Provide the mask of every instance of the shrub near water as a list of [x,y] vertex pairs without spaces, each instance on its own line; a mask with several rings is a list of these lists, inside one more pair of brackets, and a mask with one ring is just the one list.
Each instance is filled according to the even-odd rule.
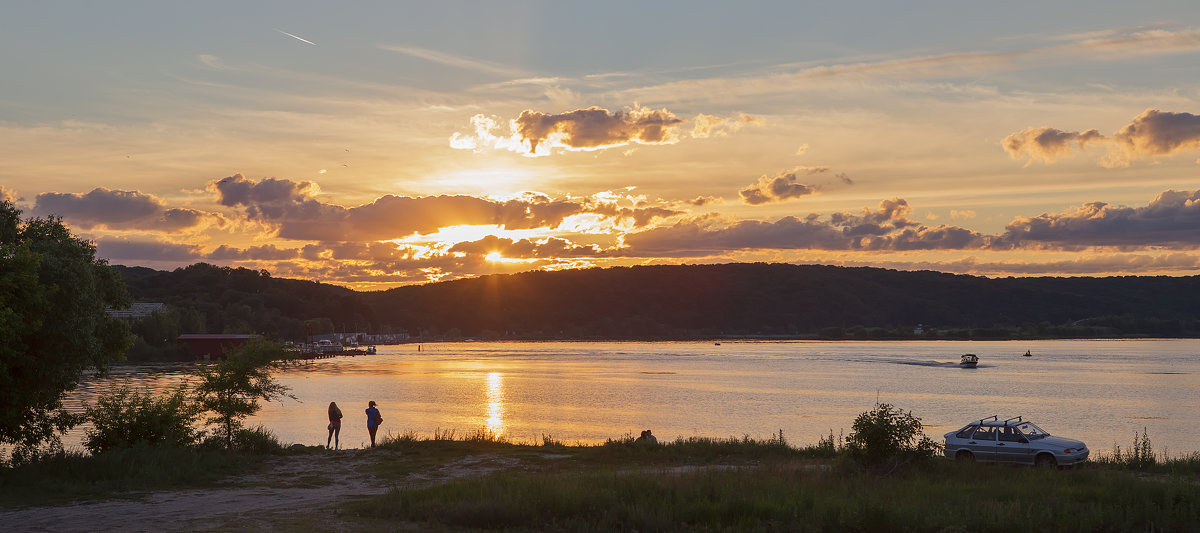
[[91,453],[96,454],[113,449],[130,447],[140,443],[174,446],[185,446],[195,443],[197,435],[194,425],[199,413],[198,408],[187,399],[185,385],[180,385],[172,394],[159,396],[138,393],[126,387],[121,387],[103,394],[99,397],[95,406],[85,404],[86,419],[94,425],[87,431],[84,445]]
[[923,434],[923,427],[919,418],[885,403],[877,403],[873,410],[861,414],[855,419],[852,432],[847,438],[847,450],[851,456],[875,467],[889,467],[893,469],[908,462],[930,460],[939,452],[940,446]]

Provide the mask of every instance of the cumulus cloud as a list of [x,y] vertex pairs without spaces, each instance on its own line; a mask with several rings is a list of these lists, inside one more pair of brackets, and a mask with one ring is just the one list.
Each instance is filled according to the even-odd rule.
[[136,191],[111,190],[103,188],[97,188],[86,194],[46,192],[37,196],[34,211],[40,214],[61,216],[70,223],[85,229],[98,228],[155,231],[174,233],[203,226],[223,226],[226,221],[220,215],[186,208],[168,208],[156,197]]
[[1195,150],[1200,148],[1200,116],[1187,113],[1175,113],[1148,109],[1139,115],[1128,125],[1119,130],[1114,136],[1113,140],[1119,148],[1119,156],[1108,161],[1115,164],[1127,164],[1131,158],[1150,157],[1160,155],[1166,155],[1185,150]]
[[668,144],[676,141],[676,127],[684,121],[666,109],[653,109],[637,106],[614,112],[595,106],[557,114],[550,114],[527,109],[509,123],[510,134],[506,137],[492,133],[498,126],[496,119],[476,114],[471,120],[475,133],[471,134],[454,133],[449,140],[452,148],[479,150],[486,148],[506,149],[523,153],[528,156],[548,156],[556,149],[572,151],[602,149],[632,144]]
[[1109,148],[1106,157],[1100,162],[1106,166],[1126,166],[1136,159],[1173,154],[1183,151],[1200,149],[1200,116],[1181,112],[1170,112],[1148,109],[1134,118],[1132,122],[1118,130],[1113,136],[1107,138],[1094,129],[1081,132],[1064,131],[1049,127],[1033,128],[1009,135],[1002,143],[1004,148],[1013,158],[1028,157],[1030,162],[1037,157],[1049,164],[1060,158],[1073,156],[1073,145],[1083,148],[1090,143],[1102,143]]
[[1101,202],[1090,202],[1071,210],[1055,214],[1045,213],[1035,217],[1018,217],[1007,225],[1001,239],[1002,243],[1017,244],[1042,243],[1060,246],[1111,246],[1126,247],[1165,246],[1200,246],[1200,191],[1179,191],[1169,190],[1161,193],[1145,207],[1120,207]]
[[763,120],[741,112],[737,117],[727,118],[712,115],[700,114],[693,121],[692,137],[697,138],[719,137],[726,136],[749,125],[763,125]]
[[0,201],[7,201],[13,203],[17,202],[18,200],[15,192],[0,185]]
[[811,175],[823,173],[828,171],[828,167],[796,167],[789,170],[784,170],[773,176],[762,175],[757,182],[738,192],[745,203],[752,205],[759,205],[772,202],[780,202],[813,194],[817,191],[816,187],[797,182],[798,174]]

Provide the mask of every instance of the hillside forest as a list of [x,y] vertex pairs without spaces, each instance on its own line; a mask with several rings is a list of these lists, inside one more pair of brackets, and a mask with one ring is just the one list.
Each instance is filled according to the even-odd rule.
[[1151,337],[1200,337],[1200,277],[1061,277],[989,278],[933,272],[809,265],[751,263],[624,267],[497,275],[366,292],[315,282],[272,277],[268,272],[200,263],[170,271],[117,266],[134,301],[165,303],[166,309],[131,324],[139,338],[129,354],[131,360],[177,357],[173,341],[180,333],[257,333],[281,340],[303,341],[310,335],[340,332],[409,334],[414,340],[480,339],[484,340],[691,339],[705,338],[956,339]]

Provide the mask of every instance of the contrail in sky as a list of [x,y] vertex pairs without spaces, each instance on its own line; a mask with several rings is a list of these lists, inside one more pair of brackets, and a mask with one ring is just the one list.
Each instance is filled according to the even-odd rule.
[[309,44],[314,46],[317,44],[313,42],[282,30],[275,29],[275,31]]

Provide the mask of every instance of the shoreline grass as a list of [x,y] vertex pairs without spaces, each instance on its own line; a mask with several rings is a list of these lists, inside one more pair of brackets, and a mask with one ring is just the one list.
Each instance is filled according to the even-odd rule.
[[[347,530],[410,527],[435,529],[686,531],[690,530],[893,530],[1008,531],[1018,527],[1061,531],[1140,530],[1191,531],[1200,512],[1200,453],[1174,457],[1154,452],[1145,436],[1137,438],[1133,451],[1100,457],[1073,469],[1053,470],[935,460],[884,473],[859,466],[847,456],[843,440],[831,434],[814,445],[795,447],[782,434],[764,439],[691,437],[653,445],[636,442],[631,434],[599,444],[565,444],[544,434],[539,441],[519,442],[481,430],[463,433],[440,430],[425,438],[412,433],[384,436],[377,450],[355,450],[356,470],[395,487],[383,495],[357,498],[338,513]],[[0,472],[0,506],[51,505],[79,499],[136,498],[151,490],[222,486],[230,475],[260,468],[267,452],[294,455],[336,453],[309,447],[293,452],[268,443],[241,454],[202,447],[178,448],[137,447],[90,456],[66,455]],[[321,516],[288,515],[286,519],[320,523]],[[411,483],[412,475],[430,482]],[[301,476],[288,482],[310,483]]]
[[386,494],[350,505],[350,513],[365,523],[404,524],[433,529],[680,531],[711,530],[1010,531],[1016,527],[1064,531],[1131,530],[1192,531],[1200,511],[1200,453],[1145,462],[1145,454],[1152,451],[1145,435],[1136,440],[1137,460],[1120,453],[1070,469],[1050,470],[1005,465],[963,464],[941,459],[882,475],[851,462],[832,434],[815,445],[795,449],[780,436],[762,440],[744,438],[684,438],[658,445],[643,445],[629,436],[600,444],[567,446],[543,436],[543,443],[516,444],[498,436],[479,433],[459,436],[450,431],[425,440],[410,434],[385,442],[384,447],[401,451],[410,457],[431,453],[483,453],[525,458],[520,467],[467,476],[425,488],[398,486]]
[[1072,469],[1052,470],[938,460],[885,475],[858,468],[825,444],[794,449],[781,440],[683,438],[660,445],[644,446],[627,437],[598,445],[516,444],[500,439],[447,439],[444,434],[440,440],[409,437],[386,444],[418,456],[428,447],[513,455],[550,454],[554,458],[526,461],[520,467],[464,477],[428,487],[397,487],[384,495],[353,504],[350,513],[372,523],[403,523],[433,529],[680,531],[713,530],[1010,531],[1016,527],[1061,531],[1134,530],[1191,531],[1200,512],[1200,479],[1197,475],[1197,454],[1159,461],[1143,470],[1104,460]]

